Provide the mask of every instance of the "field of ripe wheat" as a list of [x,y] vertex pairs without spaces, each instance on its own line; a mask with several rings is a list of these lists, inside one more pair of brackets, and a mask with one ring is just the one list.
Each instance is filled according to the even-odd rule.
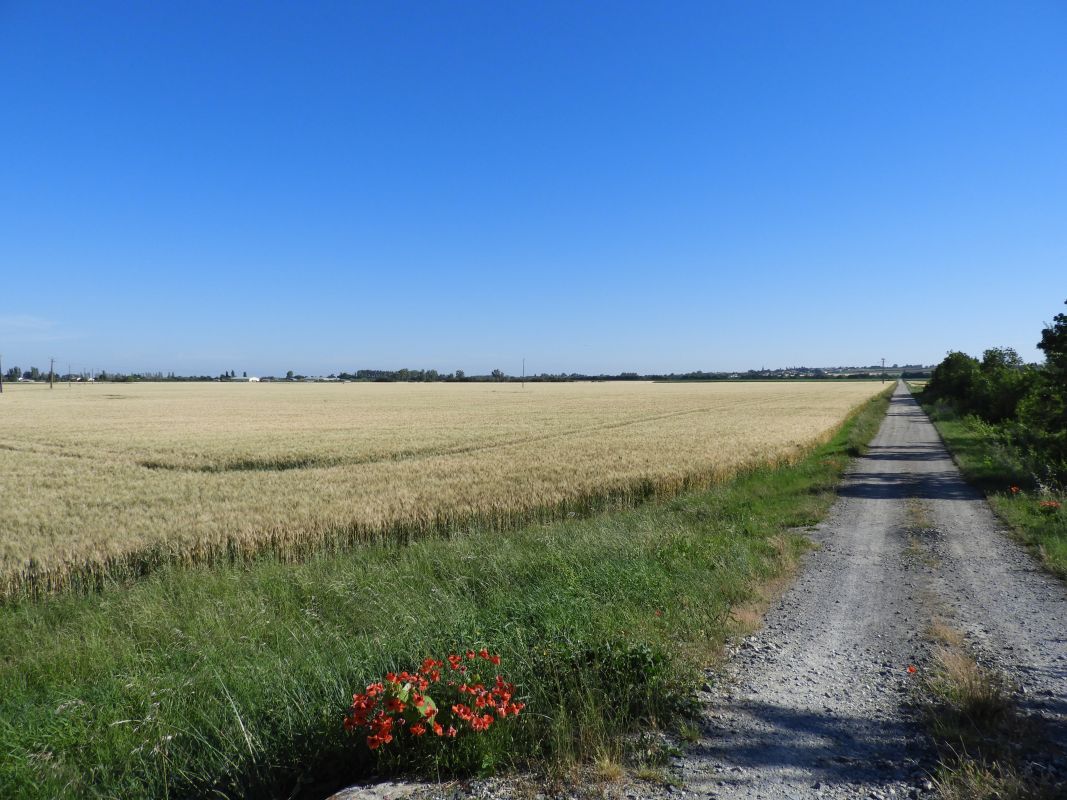
[[581,384],[345,384],[113,384],[10,387],[0,399],[0,595],[35,593],[144,573],[163,563],[198,563],[268,552],[294,559],[378,537],[402,538],[475,524],[502,527],[587,509],[607,501],[627,503],[721,480],[746,467],[789,460],[836,428],[851,410],[879,391],[879,383]]

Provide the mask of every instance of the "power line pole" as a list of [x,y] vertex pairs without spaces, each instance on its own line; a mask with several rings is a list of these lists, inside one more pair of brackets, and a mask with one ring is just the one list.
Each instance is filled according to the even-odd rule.
[[54,357],[51,357],[50,360],[49,385],[50,389],[54,388]]
[[2,362],[2,354],[0,354],[0,394],[4,393],[3,392],[3,383]]
[[880,381],[884,384],[886,376],[885,371],[885,359],[884,356],[881,360],[882,368],[882,381]]
[[521,388],[523,388],[524,390],[525,378],[525,359],[523,356],[522,363],[522,379]]

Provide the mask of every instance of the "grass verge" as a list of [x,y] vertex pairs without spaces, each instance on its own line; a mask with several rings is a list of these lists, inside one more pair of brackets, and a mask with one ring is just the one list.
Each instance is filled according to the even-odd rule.
[[994,510],[1016,534],[1017,538],[1033,550],[1050,571],[1067,580],[1067,496],[1046,486],[1027,469],[1021,457],[994,426],[972,417],[961,417],[943,405],[923,404],[924,408],[968,481],[983,492]]
[[528,709],[515,725],[500,725],[458,747],[450,769],[486,772],[537,761],[557,765],[598,758],[626,732],[685,719],[704,665],[730,632],[730,613],[792,568],[806,541],[792,530],[818,521],[830,505],[857,430],[875,431],[888,403],[884,396],[865,405],[833,438],[793,466],[759,470],[717,487],[644,507],[504,532],[480,531],[398,545],[369,545],[291,565],[266,558],[246,565],[162,569],[133,586],[112,586],[90,596],[66,595],[0,608],[0,784],[7,795],[20,797],[211,796],[322,796],[330,788],[368,775],[410,768],[399,746],[375,760],[360,739],[343,734],[341,721],[353,691],[389,671],[415,667],[426,655],[485,645],[503,655],[502,669],[519,687]]

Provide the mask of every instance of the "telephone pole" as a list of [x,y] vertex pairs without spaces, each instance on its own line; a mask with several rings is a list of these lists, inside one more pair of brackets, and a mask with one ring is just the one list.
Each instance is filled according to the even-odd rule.
[[524,390],[525,378],[525,359],[523,356],[522,363],[522,379],[521,388],[523,388]]
[[885,359],[884,356],[881,360],[882,368],[882,381],[880,381],[884,384],[886,376],[885,371]]
[[54,357],[51,357],[50,360],[49,383],[49,387],[50,389],[54,388]]

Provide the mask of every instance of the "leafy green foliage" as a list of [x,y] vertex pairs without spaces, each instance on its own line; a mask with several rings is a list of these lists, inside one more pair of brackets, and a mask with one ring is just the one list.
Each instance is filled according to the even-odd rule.
[[1044,329],[1038,347],[1045,351],[1046,363],[1042,366],[1026,365],[1012,348],[994,348],[986,350],[981,361],[960,352],[950,352],[935,369],[922,395],[924,403],[939,403],[949,407],[960,416],[973,415],[984,422],[999,425],[1001,434],[1023,453],[1031,472],[1043,483],[1062,483],[1067,480],[1067,314],[1057,314],[1052,325]]

